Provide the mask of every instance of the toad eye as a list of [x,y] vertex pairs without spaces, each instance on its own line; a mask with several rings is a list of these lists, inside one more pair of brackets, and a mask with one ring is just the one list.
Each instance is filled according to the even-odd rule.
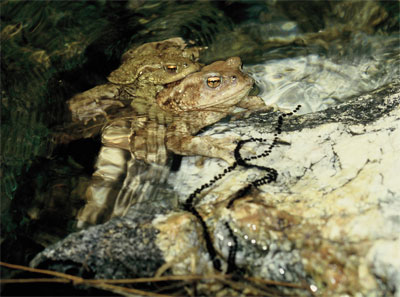
[[213,76],[208,78],[207,79],[207,84],[210,88],[214,88],[218,87],[221,83],[221,77],[217,76]]
[[177,71],[177,66],[175,65],[167,65],[165,68],[165,70],[169,73],[176,73]]

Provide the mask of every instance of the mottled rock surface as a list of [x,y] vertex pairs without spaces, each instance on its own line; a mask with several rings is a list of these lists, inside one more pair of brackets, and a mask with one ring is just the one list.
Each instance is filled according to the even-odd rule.
[[[258,192],[243,199],[255,199],[265,207],[258,207],[252,202],[240,206],[253,208],[253,212],[263,217],[249,221],[251,228],[243,226],[239,238],[246,238],[238,244],[248,251],[255,240],[261,249],[273,246],[274,241],[278,242],[278,255],[273,263],[276,272],[253,269],[249,270],[266,278],[276,279],[279,269],[282,273],[279,280],[293,280],[300,275],[292,265],[288,267],[288,260],[300,252],[301,263],[305,272],[312,276],[318,287],[333,295],[347,292],[382,295],[393,290],[399,294],[398,281],[400,266],[396,260],[389,264],[388,259],[397,259],[400,229],[399,219],[400,207],[400,186],[398,182],[400,135],[399,85],[395,84],[351,100],[347,103],[316,113],[290,118],[284,121],[281,138],[291,145],[275,147],[268,158],[257,159],[256,164],[275,168],[279,174],[277,182],[260,187]],[[224,213],[216,220],[214,208],[252,181],[262,177],[263,173],[257,170],[245,170],[240,168],[227,176],[199,203],[212,219],[216,230],[215,234],[224,232],[217,223],[221,220],[229,221],[240,214],[240,207],[236,207],[228,214]],[[243,139],[254,137],[272,138],[274,116],[270,114],[257,114],[248,119],[220,125],[207,132],[213,135],[228,133],[240,134]],[[224,163],[212,160],[207,161],[202,169],[194,167],[195,160],[186,159],[175,181],[184,197],[210,178],[210,168],[215,168],[214,174],[223,170]],[[276,212],[274,216],[285,215],[297,221],[270,242],[272,226],[260,231],[261,224],[271,212]],[[237,253],[237,262],[252,266],[258,260],[248,261],[248,257]],[[285,241],[289,241],[290,257],[280,257],[279,253],[285,252]],[[259,154],[264,150],[258,145],[253,147]],[[258,257],[265,261],[271,253],[267,253]]]
[[[284,118],[280,142],[268,157],[257,158],[249,163],[276,168],[278,174],[277,181],[238,194],[252,182],[265,176],[265,171],[259,168],[237,167],[195,197],[194,205],[206,226],[223,272],[230,270],[265,279],[295,283],[306,281],[310,289],[324,296],[345,296],[345,294],[365,296],[400,296],[400,265],[399,261],[400,229],[400,186],[397,181],[400,167],[400,84],[396,83],[353,99],[340,105],[315,113]],[[31,264],[35,266],[69,260],[89,266],[96,278],[147,276],[168,272],[177,275],[198,273],[205,274],[214,272],[201,221],[193,214],[165,201],[171,197],[173,187],[182,205],[191,193],[229,167],[222,161],[197,157],[185,157],[182,162],[180,170],[170,174],[165,190],[151,195],[147,202],[143,200],[132,208],[126,217],[116,218],[101,226],[96,226],[72,235],[38,255]],[[217,124],[204,133],[218,137],[224,135],[240,135],[242,139],[259,138],[273,139],[278,115],[272,112],[254,114],[247,118]],[[241,153],[243,157],[257,155],[268,149],[270,143],[252,143],[244,144]]]

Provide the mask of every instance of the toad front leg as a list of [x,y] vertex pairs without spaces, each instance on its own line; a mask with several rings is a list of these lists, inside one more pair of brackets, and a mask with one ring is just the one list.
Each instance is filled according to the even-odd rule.
[[249,96],[242,99],[237,106],[248,110],[253,112],[256,111],[278,111],[287,112],[287,110],[283,110],[278,107],[276,104],[266,105],[264,101],[261,97],[257,96]]
[[106,84],[100,85],[93,88],[82,93],[76,95],[69,100],[68,101],[68,105],[71,112],[74,120],[83,121],[85,124],[91,120],[95,120],[98,115],[106,116],[106,110],[113,106],[117,106],[119,108],[125,106],[119,99],[122,91],[122,87],[111,83]]
[[268,106],[267,106],[262,98],[257,96],[250,96],[243,98],[238,104],[237,106],[248,110],[253,110],[268,109],[272,108]]
[[235,114],[232,118],[234,120],[238,119],[242,117],[247,118],[252,112],[261,111],[271,111],[271,110],[275,111],[279,110],[277,106],[275,105],[266,105],[264,101],[261,97],[255,96],[249,96],[244,98],[236,105],[239,107],[246,109],[245,111],[239,112]]
[[184,123],[174,123],[168,127],[166,138],[166,145],[168,150],[180,155],[197,155],[209,157],[219,158],[224,160],[230,164],[233,164],[235,160],[234,157],[233,152],[236,146],[235,141],[239,139],[236,137],[230,137],[218,138],[207,136],[192,136],[189,131],[187,125]]

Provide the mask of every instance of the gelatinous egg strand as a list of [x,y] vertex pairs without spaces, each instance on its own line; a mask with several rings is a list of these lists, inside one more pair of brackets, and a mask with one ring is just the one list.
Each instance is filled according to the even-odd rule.
[[[291,112],[279,115],[276,130],[274,134],[274,138],[270,146],[261,154],[245,158],[242,158],[240,151],[244,144],[250,142],[267,142],[267,139],[259,138],[252,138],[245,140],[240,140],[237,145],[234,151],[235,161],[232,165],[224,169],[223,173],[217,175],[207,183],[204,184],[198,188],[188,197],[183,205],[183,209],[193,214],[198,219],[203,230],[203,236],[205,240],[208,253],[215,269],[221,272],[221,263],[219,259],[217,259],[217,253],[212,242],[207,226],[200,214],[196,209],[194,205],[194,198],[205,189],[212,186],[217,181],[235,169],[239,165],[248,168],[254,167],[267,172],[267,174],[261,178],[254,181],[238,192],[240,193],[228,202],[227,208],[230,208],[235,200],[245,196],[250,191],[253,186],[256,187],[276,181],[278,174],[275,169],[246,162],[248,161],[268,156],[278,141],[278,136],[282,131],[283,118],[294,114],[300,109],[301,105],[299,105]],[[228,243],[229,248],[228,261],[227,260],[228,266],[226,273],[231,273],[236,269],[235,258],[238,245],[237,238],[227,222],[225,224],[230,236],[233,240],[233,244],[230,240]]]

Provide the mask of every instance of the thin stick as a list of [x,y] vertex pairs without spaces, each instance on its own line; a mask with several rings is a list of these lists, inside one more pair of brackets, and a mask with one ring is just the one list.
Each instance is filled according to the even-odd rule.
[[38,269],[20,265],[7,263],[3,262],[0,261],[0,265],[3,266],[11,268],[16,269],[27,271],[55,276],[66,279],[70,280],[76,283],[80,283],[84,281],[84,279],[79,277],[54,271],[42,269]]
[[203,280],[221,280],[228,279],[232,276],[228,275],[205,275],[207,276],[201,275],[170,275],[172,276],[167,276],[153,277],[145,278],[123,279],[117,279],[111,280],[107,279],[103,279],[87,280],[91,283],[107,283],[111,284],[126,283],[126,284],[131,283],[155,282],[172,281],[180,281]]
[[156,297],[174,297],[171,295],[160,294],[144,291],[140,290],[131,288],[127,288],[119,286],[104,283],[100,284],[91,284],[97,287],[102,289],[109,290],[116,292],[125,293],[131,293],[145,296]]
[[276,281],[264,279],[253,277],[245,277],[245,279],[251,281],[266,284],[271,285],[275,285],[287,287],[299,288],[303,289],[307,289],[307,287],[301,284],[298,284],[286,282]]
[[[68,280],[73,281],[74,284],[80,284],[91,285],[103,289],[121,292],[137,294],[145,296],[156,297],[173,297],[170,295],[158,294],[131,288],[127,288],[113,285],[105,283],[93,283],[92,280],[86,280],[82,278],[59,272],[52,271],[50,270],[38,269],[25,266],[7,263],[0,261],[0,265],[11,268],[16,269],[38,273],[41,273],[56,276],[63,278],[68,282]],[[15,283],[22,283],[23,279],[18,281],[14,279]],[[11,280],[0,280],[1,283],[6,283],[3,281],[13,281]]]
[[64,278],[29,278],[25,279],[0,279],[0,283],[2,284],[19,283],[43,283],[41,282],[50,283],[70,283],[70,280],[68,280]]

